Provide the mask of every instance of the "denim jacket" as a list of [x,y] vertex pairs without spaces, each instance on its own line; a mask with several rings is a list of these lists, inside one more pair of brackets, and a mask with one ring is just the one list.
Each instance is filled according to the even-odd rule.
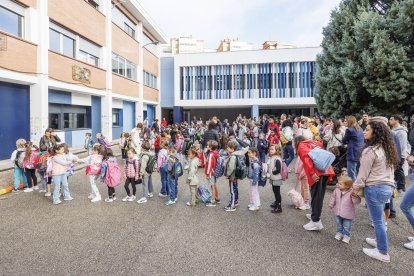
[[248,178],[252,181],[252,185],[257,185],[259,180],[261,167],[257,158],[253,158],[255,159],[250,160],[250,163],[248,171]]

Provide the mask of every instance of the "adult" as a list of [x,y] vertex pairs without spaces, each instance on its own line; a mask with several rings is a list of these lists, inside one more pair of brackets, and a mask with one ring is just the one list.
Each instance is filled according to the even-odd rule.
[[401,149],[401,157],[400,161],[398,165],[395,169],[395,179],[397,183],[397,189],[399,193],[405,192],[405,176],[403,167],[405,160],[408,156],[407,152],[408,138],[407,131],[404,126],[401,125],[402,121],[403,121],[402,117],[398,115],[395,115],[390,117],[389,123],[392,129],[392,131],[398,138]]
[[192,124],[196,125],[197,123],[197,117],[195,116],[193,116],[193,118],[191,122]]
[[350,178],[355,181],[357,173],[357,169],[359,164],[359,160],[361,152],[364,146],[364,133],[357,122],[356,118],[353,116],[348,116],[346,122],[348,127],[345,132],[345,134],[342,140],[342,144],[347,145],[346,161],[347,159],[347,173]]
[[149,127],[149,122],[148,117],[145,117],[144,121],[143,122],[144,127],[147,128]]
[[342,141],[345,135],[345,129],[341,127],[341,123],[340,120],[333,120],[331,124],[331,129],[328,130],[324,137],[324,140],[327,141],[327,149],[330,150],[335,147],[339,147],[342,146]]
[[[404,196],[401,202],[400,207],[402,211],[405,215],[411,226],[414,230],[414,156],[412,155],[411,155],[407,157],[407,161],[408,163],[411,167],[411,174],[410,178],[411,184],[410,186],[404,195]],[[411,242],[404,244],[405,249],[406,248],[412,250],[414,250],[414,237],[410,237],[407,239]]]
[[414,153],[414,113],[411,117],[410,129],[409,131],[408,138],[411,148],[411,155],[413,155]]
[[39,148],[43,147],[41,146],[46,146],[47,149],[49,149],[57,145],[57,143],[61,142],[60,138],[58,137],[52,128],[48,128],[45,130],[45,134],[41,137],[39,145]]
[[317,146],[322,148],[324,144],[320,141],[314,141],[306,138],[302,136],[297,136],[295,139],[295,143],[298,155],[303,164],[303,168],[306,174],[307,179],[308,183],[311,188],[311,204],[312,212],[310,216],[306,215],[311,221],[303,226],[305,230],[312,231],[324,229],[320,218],[322,212],[323,202],[327,184],[330,182],[335,174],[331,165],[326,172],[320,171],[314,167],[314,164],[308,153],[312,150]]
[[262,133],[263,131],[266,135],[268,132],[268,128],[269,124],[268,119],[268,115],[266,114],[264,114],[262,118],[261,124],[262,126]]
[[135,151],[137,154],[138,156],[141,152],[142,140],[144,125],[143,127],[143,123],[137,123],[136,127],[133,129],[132,130],[130,134],[131,138],[131,146]]
[[218,132],[214,129],[214,123],[212,122],[210,122],[208,126],[208,130],[204,132],[203,141],[203,147],[206,148],[208,141],[212,140],[217,141],[217,142],[220,146],[220,140]]
[[288,143],[283,144],[283,157],[287,166],[293,161],[295,154],[294,155],[294,150],[292,145],[293,141],[293,122],[289,119],[287,119],[283,121],[281,135],[283,135],[287,142]]
[[368,113],[364,112],[366,113],[363,113],[362,117],[362,121],[360,125],[361,128],[364,132],[365,130],[365,129],[367,126],[369,122],[369,117]]
[[166,117],[162,118],[161,125],[164,129],[165,128],[168,126],[168,123],[165,118]]
[[159,120],[157,119],[156,118],[152,124],[152,130],[155,132],[160,133]]
[[363,248],[363,252],[370,257],[385,262],[390,262],[390,257],[388,253],[388,243],[384,215],[384,207],[387,201],[391,198],[394,187],[394,168],[399,164],[399,159],[394,141],[390,131],[382,122],[374,121],[370,121],[364,132],[364,136],[366,143],[361,155],[359,172],[353,187],[353,194],[356,195],[360,189],[364,189],[366,204],[370,215],[374,225],[376,239],[366,238],[366,242],[375,248],[371,249]]

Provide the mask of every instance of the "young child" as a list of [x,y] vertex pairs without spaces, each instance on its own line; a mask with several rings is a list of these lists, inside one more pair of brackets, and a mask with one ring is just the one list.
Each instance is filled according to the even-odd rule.
[[265,135],[263,132],[259,134],[259,138],[257,146],[257,148],[259,152],[260,159],[262,163],[266,162],[266,154],[268,150],[268,143],[266,139],[265,140]]
[[90,155],[91,153],[91,151],[93,147],[94,141],[93,143],[92,134],[90,133],[86,133],[85,136],[85,140],[84,147],[87,151],[87,154]]
[[197,156],[198,154],[195,148],[193,147],[191,148],[190,148],[188,152],[188,156],[190,160],[189,166],[189,170],[187,180],[187,184],[189,185],[191,198],[189,202],[187,202],[187,206],[195,206],[197,202],[196,197],[196,195],[197,187],[199,183],[197,175],[197,172],[199,164],[199,160]]
[[258,183],[260,179],[261,163],[258,158],[259,153],[257,149],[252,147],[248,150],[249,161],[248,176],[250,180],[249,193],[249,197],[250,203],[248,207],[250,211],[257,211],[259,210],[261,205],[260,200],[260,196],[258,188],[259,187]]
[[[104,182],[107,172],[108,174],[109,167],[108,163],[114,163],[118,164],[117,159],[114,155],[112,150],[111,149],[107,149],[106,151],[106,155],[104,156],[104,160],[102,163],[102,167],[100,176],[101,182]],[[106,202],[110,203],[116,200],[115,187],[112,187],[108,186],[108,198],[105,199],[105,203]]]
[[335,236],[335,240],[341,240],[345,243],[349,243],[351,235],[352,222],[355,216],[355,205],[360,203],[361,201],[360,197],[352,195],[352,188],[353,182],[351,178],[347,176],[341,176],[338,180],[337,188],[336,188],[331,196],[328,206],[332,209],[335,208],[336,221],[337,225],[337,232]]
[[47,149],[47,145],[42,145],[40,148],[39,158],[39,162],[37,167],[37,171],[40,177],[42,188],[42,189],[38,191],[41,193],[46,193],[50,194],[51,176],[46,175],[47,165],[47,161],[50,156],[50,154]]
[[157,157],[158,159],[158,154],[160,150],[161,136],[159,132],[158,131],[154,131],[155,138],[154,140],[154,144],[153,144],[154,146],[155,154]]
[[167,175],[167,179],[169,190],[169,200],[164,203],[168,206],[175,204],[177,200],[178,190],[178,178],[175,174],[174,169],[174,164],[179,161],[179,159],[176,153],[175,147],[173,146],[169,146],[168,148]]
[[92,153],[92,154],[85,158],[77,160],[78,163],[84,163],[88,164],[87,168],[86,169],[86,174],[88,175],[90,184],[91,186],[91,192],[87,199],[91,199],[92,204],[93,203],[101,201],[101,195],[98,188],[96,184],[96,182],[100,176],[103,158],[101,146],[101,145],[97,143],[93,146]]
[[142,179],[143,183],[143,197],[136,202],[141,203],[145,203],[147,202],[147,198],[153,198],[153,194],[152,173],[149,173],[146,171],[147,165],[150,160],[150,158],[155,158],[155,154],[154,153],[150,151],[151,146],[149,141],[145,141],[142,145],[141,162],[140,171],[140,175]]
[[23,167],[23,161],[25,157],[25,153],[26,149],[25,144],[26,144],[26,140],[22,139],[18,139],[16,142],[16,150],[14,150],[11,156],[11,160],[14,164],[14,189],[11,191],[14,193],[18,193],[19,191],[19,187],[22,180],[24,185],[24,189],[28,188],[27,178],[24,174]]
[[300,158],[297,158],[295,168],[295,170],[297,181],[295,190],[301,194],[304,200],[304,205],[299,207],[299,209],[304,210],[308,210],[311,208],[309,202],[310,204],[310,190],[305,171],[303,165],[303,163]]
[[25,189],[24,192],[33,192],[34,190],[38,190],[36,171],[37,166],[39,159],[39,151],[37,146],[32,144],[32,142],[28,142],[26,145],[25,155],[23,161],[23,167],[24,173],[26,177],[28,185],[28,189]]
[[282,200],[280,190],[281,186],[283,183],[281,175],[282,163],[282,151],[279,145],[273,145],[269,147],[269,159],[267,163],[268,165],[268,173],[267,175],[269,180],[272,187],[275,198],[275,202],[269,206],[272,208],[271,213],[282,213],[281,200]]
[[110,147],[110,143],[108,139],[106,138],[105,137],[102,133],[97,133],[96,136],[97,140],[97,144],[98,143],[106,148],[109,148]]
[[[127,152],[127,158],[125,161],[125,176],[126,178],[124,186],[125,190],[126,190],[127,196],[122,199],[123,202],[131,202],[135,200],[136,200],[136,183],[138,182],[139,176],[139,161],[133,148],[129,148]],[[130,184],[132,188],[132,194],[129,188]]]
[[126,134],[128,133],[122,132],[120,138],[119,146],[121,150],[121,155],[123,160],[125,160],[127,158],[126,153],[127,149],[126,148],[128,141],[127,143],[127,139]]
[[160,145],[160,150],[157,159],[157,164],[161,179],[161,190],[159,194],[159,197],[165,198],[165,197],[169,196],[168,177],[167,167],[168,153],[167,149],[168,147],[168,140],[164,139],[162,139]]
[[216,184],[217,180],[215,176],[215,171],[217,163],[217,159],[221,157],[220,156],[217,150],[218,146],[218,145],[217,141],[213,140],[209,140],[207,144],[208,153],[206,165],[205,169],[205,173],[207,180],[208,184],[210,185],[212,194],[210,203],[209,203],[205,206],[211,207],[215,207],[218,202],[219,204],[217,186]]
[[279,144],[279,140],[277,136],[276,132],[277,131],[273,128],[270,129],[270,134],[267,139],[268,143],[269,146],[274,145],[275,145]]
[[236,152],[238,146],[237,142],[233,140],[228,142],[226,151],[229,155],[229,159],[226,165],[225,172],[226,177],[229,181],[230,195],[230,199],[228,205],[223,209],[226,211],[236,211],[236,207],[238,206],[238,184],[237,179],[235,173],[236,173],[237,157],[241,155],[245,155],[249,148],[244,148]]
[[51,172],[54,184],[53,199],[53,204],[57,205],[61,203],[60,197],[61,195],[61,186],[63,187],[64,197],[64,201],[69,201],[73,200],[70,194],[68,186],[67,177],[66,172],[67,174],[67,168],[72,162],[67,160],[65,152],[65,148],[64,144],[59,144],[53,148],[51,156],[52,160],[52,165]]

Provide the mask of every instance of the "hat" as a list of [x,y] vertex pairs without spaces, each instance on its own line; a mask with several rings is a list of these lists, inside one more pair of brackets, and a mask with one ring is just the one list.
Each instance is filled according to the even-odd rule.
[[384,123],[387,127],[388,123],[388,119],[386,117],[382,116],[374,116],[376,117],[372,117],[371,120],[371,121],[375,121]]

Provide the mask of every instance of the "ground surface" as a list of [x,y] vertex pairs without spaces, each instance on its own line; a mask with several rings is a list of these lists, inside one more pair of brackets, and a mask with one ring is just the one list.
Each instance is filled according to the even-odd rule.
[[[231,275],[343,275],[413,275],[414,252],[404,249],[402,245],[411,234],[408,224],[402,214],[398,212],[398,224],[389,222],[390,253],[392,261],[389,265],[367,258],[362,251],[365,237],[373,237],[373,229],[370,225],[366,208],[359,205],[353,231],[353,236],[349,245],[334,240],[335,225],[333,212],[325,207],[322,218],[325,229],[320,232],[307,232],[301,226],[307,222],[305,212],[291,208],[286,193],[293,187],[294,177],[290,175],[291,179],[282,187],[283,213],[277,215],[271,214],[268,205],[274,200],[270,185],[261,190],[262,210],[252,213],[247,210],[248,198],[247,181],[240,184],[240,206],[236,212],[224,212],[222,207],[228,198],[228,187],[223,178],[218,182],[220,195],[223,202],[220,207],[210,208],[204,206],[190,207],[185,206],[190,194],[182,177],[179,182],[179,201],[175,206],[165,207],[161,198],[155,197],[145,204],[127,203],[119,201],[125,194],[123,186],[117,189],[118,200],[113,203],[100,202],[93,204],[88,201],[89,185],[83,173],[78,173],[70,179],[70,190],[75,200],[54,207],[48,199],[36,192],[27,194],[10,194],[0,198],[0,231],[2,238],[0,253],[0,275],[98,275],[121,274],[160,275]],[[155,173],[154,180],[156,192],[160,189],[159,175]],[[107,196],[106,187],[100,185],[101,194]],[[138,195],[142,195],[142,186],[138,185]],[[325,206],[331,192],[327,191]]]

